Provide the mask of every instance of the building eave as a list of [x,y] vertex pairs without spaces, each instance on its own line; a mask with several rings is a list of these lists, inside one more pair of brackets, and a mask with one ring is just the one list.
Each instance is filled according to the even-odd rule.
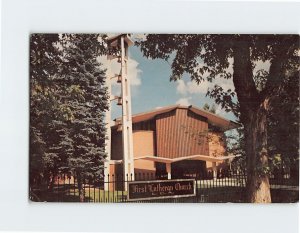
[[153,156],[149,156],[137,157],[133,159],[136,160],[145,160],[154,162],[167,163],[172,163],[187,160],[198,160],[210,162],[223,162],[226,160],[231,160],[240,156],[228,155],[230,156],[222,156],[216,157],[204,155],[191,155],[189,156],[180,157],[174,158],[169,158]]
[[[175,109],[188,109],[194,113],[207,119],[208,123],[214,126],[218,127],[224,131],[240,127],[242,126],[239,123],[226,119],[216,114],[206,111],[195,106],[189,105],[191,106],[177,105],[172,105],[170,106],[162,107],[157,109],[132,115],[132,123],[136,123],[146,121],[153,119],[158,115],[168,112],[169,112]],[[117,118],[116,120],[115,118],[115,125],[113,126],[117,126],[119,121],[121,120],[121,118]]]

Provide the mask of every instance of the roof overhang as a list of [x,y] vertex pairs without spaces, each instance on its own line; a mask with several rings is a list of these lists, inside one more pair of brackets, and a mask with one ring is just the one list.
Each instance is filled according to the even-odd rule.
[[[211,125],[218,127],[224,131],[240,127],[242,126],[240,124],[230,120],[224,118],[220,116],[204,110],[194,106],[171,105],[172,106],[163,107],[150,111],[132,115],[132,123],[136,123],[153,119],[158,115],[161,114],[166,113],[178,108],[184,109],[188,109],[196,114],[201,116],[207,119],[208,123]],[[115,120],[115,126],[118,125],[118,124],[121,119],[122,118],[118,118],[116,119]]]
[[173,106],[163,107],[159,108],[152,111],[142,113],[133,115],[132,118],[132,123],[135,123],[150,120],[157,116],[157,115],[169,112],[177,108],[179,106],[175,105],[171,105]]
[[212,162],[222,162],[229,159],[231,160],[237,157],[239,157],[239,155],[236,156],[234,155],[225,156],[215,157],[204,155],[189,155],[191,156],[187,156],[175,158],[171,159],[171,158],[158,157],[154,156],[146,156],[134,158],[134,160],[145,160],[154,162],[167,163],[172,163],[187,160],[198,160]]
[[188,108],[193,112],[196,114],[200,115],[207,118],[209,123],[212,125],[223,129],[224,131],[240,127],[242,126],[238,123],[224,118],[220,116],[215,114],[208,111],[206,111],[197,107],[190,105]]

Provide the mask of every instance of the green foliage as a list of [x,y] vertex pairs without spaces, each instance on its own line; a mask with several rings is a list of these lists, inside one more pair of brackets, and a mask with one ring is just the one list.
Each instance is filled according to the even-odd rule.
[[[170,78],[172,80],[177,80],[181,78],[184,73],[189,74],[191,79],[200,85],[205,80],[209,81],[218,80],[221,84],[216,84],[213,88],[207,91],[207,96],[213,98],[217,104],[222,106],[225,111],[232,111],[238,118],[241,112],[240,107],[241,102],[248,107],[259,105],[264,100],[266,96],[272,94],[275,88],[280,85],[282,78],[281,74],[282,70],[286,70],[299,66],[299,57],[296,51],[299,49],[299,36],[295,35],[229,35],[207,34],[149,34],[144,41],[137,42],[145,57],[155,59],[160,58],[166,60],[175,54],[174,58],[171,65],[172,71]],[[233,74],[244,73],[244,78],[239,80],[234,81],[235,90],[222,88],[222,79],[229,79],[233,78]],[[271,67],[270,72],[267,73],[260,70],[253,74],[253,70],[257,61],[270,61],[275,68]],[[244,60],[249,58],[249,70],[240,70],[235,64],[233,67],[234,72],[230,70],[230,58],[234,61]],[[245,53],[249,48],[249,54]],[[281,70],[277,72],[276,67]]]
[[255,168],[256,174],[258,174],[260,176],[268,175],[271,174],[271,167],[268,165],[262,164],[258,164]]
[[270,163],[269,162],[272,171],[273,170],[276,168],[276,169],[280,169],[282,166],[282,159],[280,154],[275,154],[269,159]]
[[210,113],[216,114],[216,108],[215,104],[213,104],[210,106],[209,104],[205,103],[203,107],[204,110],[207,111],[212,112]]
[[299,77],[297,72],[295,72],[290,76],[286,77],[285,81],[281,88],[280,92],[273,96],[272,101],[270,105],[269,120],[269,134],[274,136],[269,138],[270,145],[269,150],[274,154],[288,155],[288,154],[292,155],[290,157],[295,159],[298,157],[299,141]]
[[[270,108],[268,114],[268,143],[269,167],[270,173],[282,168],[289,169],[296,169],[295,173],[298,174],[299,168],[299,114],[299,79],[296,71],[288,73],[283,82],[282,88],[270,99]],[[231,154],[240,154],[245,155],[244,146],[244,134],[242,130],[238,128],[238,134],[232,134],[228,136],[227,149]],[[245,165],[245,157],[241,157],[234,161],[233,166]]]
[[[285,115],[296,111],[297,107],[293,104],[289,104],[290,111],[285,111],[284,116],[276,115],[274,107],[272,111],[272,102],[274,98],[279,102],[284,102],[280,93],[284,86],[293,83],[288,78],[288,73],[294,73],[299,81],[299,35],[248,35],[244,34],[230,35],[206,34],[199,35],[195,34],[169,34],[163,35],[151,34],[146,36],[145,40],[136,43],[147,58],[168,60],[171,56],[175,56],[171,64],[172,71],[170,80],[179,80],[185,72],[190,75],[191,80],[200,85],[204,81],[217,81],[213,88],[207,90],[207,96],[211,98],[226,111],[232,111],[243,125],[243,130],[236,142],[236,146],[232,146],[231,150],[237,154],[238,149],[246,155],[237,162],[238,166],[245,164],[245,157],[247,157],[247,172],[249,176],[249,201],[254,201],[259,192],[254,192],[256,188],[255,174],[268,174],[270,169],[267,159],[260,159],[259,151],[267,146],[268,139],[272,141],[271,144],[275,146],[274,150],[284,152],[284,146],[293,148],[297,143],[290,144],[287,140],[293,137],[290,141],[299,140],[294,132],[300,128],[295,125],[295,121]],[[292,135],[280,128],[279,123],[275,127],[266,126],[268,112],[273,116],[272,123],[279,122],[284,125],[284,120],[289,125]],[[267,61],[271,64],[268,72],[260,70],[254,73],[257,63]],[[222,84],[223,79],[232,79],[235,90],[225,88]],[[271,200],[270,192],[260,193],[265,196],[265,200]],[[286,136],[285,140],[278,141],[277,133]],[[230,61],[234,64],[230,68]],[[295,103],[299,104],[299,98]],[[281,109],[287,107],[282,105]],[[271,134],[266,131],[270,130]],[[294,127],[294,131],[290,127]]]
[[42,180],[50,181],[58,172],[69,172],[84,177],[101,175],[103,166],[103,161],[106,155],[105,150],[105,132],[104,113],[108,106],[108,96],[105,84],[105,72],[97,60],[98,56],[102,55],[107,51],[103,40],[104,36],[96,34],[63,34],[59,35],[39,34],[32,34],[30,46],[31,54],[30,79],[31,87],[30,110],[30,175],[31,181]]
[[[171,65],[173,71],[169,79],[175,81],[181,78],[184,73],[189,74],[191,79],[200,85],[205,80],[211,82],[215,79],[219,80],[232,78],[232,73],[228,71],[230,63],[228,58],[232,58],[232,49],[233,41],[236,35],[227,35],[175,34],[154,34],[156,35],[150,34],[145,41],[137,42],[145,56],[149,58],[159,58],[168,60],[175,51],[175,57]],[[216,103],[222,106],[227,111],[232,111],[237,114],[238,112],[238,104],[235,100],[235,92],[230,89],[224,91],[222,85],[216,85],[212,90],[208,90],[207,95],[215,99]]]
[[240,128],[233,130],[229,131],[231,132],[226,133],[226,139],[225,137],[226,143],[226,150],[228,154],[237,155],[239,155],[239,157],[235,158],[232,162],[232,167],[237,169],[238,168],[245,170],[246,169],[246,165],[245,142],[244,131],[243,127],[240,127]]

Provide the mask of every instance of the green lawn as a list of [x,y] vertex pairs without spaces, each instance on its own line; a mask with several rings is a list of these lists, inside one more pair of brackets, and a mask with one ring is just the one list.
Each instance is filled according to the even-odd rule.
[[[32,199],[30,199],[34,201],[51,202],[79,202],[79,192],[78,188],[71,185],[64,185],[66,186],[61,185],[61,186],[56,187],[51,191],[45,191],[33,190],[32,195],[31,193]],[[90,188],[86,187],[85,190],[85,202],[119,202],[123,199],[126,199],[127,192],[123,191],[104,191],[103,189],[91,187]]]

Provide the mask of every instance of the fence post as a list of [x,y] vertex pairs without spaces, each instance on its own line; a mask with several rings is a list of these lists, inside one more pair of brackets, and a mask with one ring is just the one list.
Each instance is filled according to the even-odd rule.
[[105,161],[104,164],[104,192],[109,190],[109,183],[107,182],[105,182],[105,178],[108,178],[109,176],[109,172],[110,166],[109,162]]
[[217,178],[217,169],[216,162],[212,162],[213,177],[214,182]]
[[170,179],[171,179],[171,163],[166,163],[166,164],[167,178]]

